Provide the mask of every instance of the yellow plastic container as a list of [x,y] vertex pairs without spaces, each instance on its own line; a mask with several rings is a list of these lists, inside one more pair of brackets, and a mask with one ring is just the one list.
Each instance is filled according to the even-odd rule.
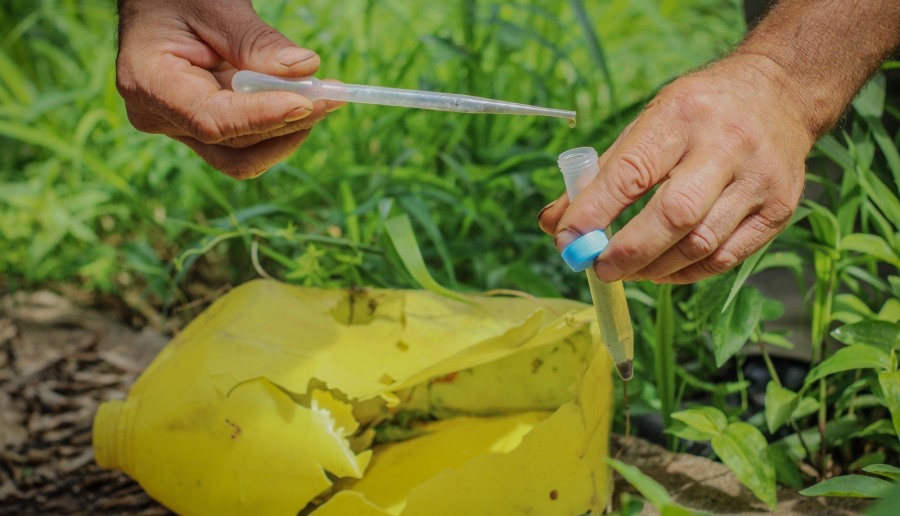
[[[604,509],[609,495],[609,473],[605,464],[611,407],[611,366],[599,340],[591,306],[569,301],[471,296],[468,304],[419,291],[325,290],[295,287],[271,281],[254,281],[231,291],[198,317],[161,352],[132,388],[127,400],[102,403],[94,421],[94,449],[99,466],[121,470],[138,481],[151,496],[179,514],[295,514],[304,509],[318,514],[581,514]],[[372,448],[374,429],[405,410],[430,413],[444,420],[414,426],[416,438]]]

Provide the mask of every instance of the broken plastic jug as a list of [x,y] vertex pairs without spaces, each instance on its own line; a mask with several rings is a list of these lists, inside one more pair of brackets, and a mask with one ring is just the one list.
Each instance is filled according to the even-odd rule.
[[611,409],[611,373],[590,306],[566,300],[468,296],[466,303],[422,291],[330,290],[295,287],[271,281],[254,281],[225,294],[169,343],[133,386],[126,400],[103,403],[94,421],[94,447],[98,465],[127,472],[154,498],[179,514],[286,514],[345,515],[571,514],[600,513],[608,502],[610,485],[606,462]]

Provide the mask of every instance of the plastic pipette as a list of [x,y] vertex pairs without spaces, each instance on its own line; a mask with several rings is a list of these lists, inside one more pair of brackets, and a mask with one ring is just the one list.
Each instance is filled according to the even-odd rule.
[[[590,291],[602,338],[622,380],[630,380],[633,375],[633,347],[634,335],[622,281],[606,283],[598,279],[592,266],[587,266],[586,273]],[[571,203],[579,194],[583,188],[595,178],[599,171],[598,156],[593,148],[582,147],[569,150],[560,155],[558,163],[566,184],[567,195]],[[611,231],[607,228],[605,233],[607,237],[611,236]]]
[[469,113],[531,115],[565,118],[575,121],[576,111],[561,110],[465,95],[364,85],[324,82],[313,77],[299,78],[286,78],[272,76],[245,70],[236,73],[232,80],[232,87],[235,92],[252,93],[266,91],[287,91],[300,94],[313,101],[319,99],[424,109],[454,112]]

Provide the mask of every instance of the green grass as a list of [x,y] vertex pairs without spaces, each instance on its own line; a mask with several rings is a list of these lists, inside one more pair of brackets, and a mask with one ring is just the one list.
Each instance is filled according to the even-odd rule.
[[[0,160],[0,237],[11,251],[0,258],[0,271],[14,288],[32,288],[54,282],[77,282],[87,290],[107,292],[138,291],[157,305],[185,300],[182,290],[195,283],[237,282],[255,275],[250,256],[253,240],[258,240],[258,262],[267,273],[285,280],[317,285],[412,285],[395,259],[385,252],[382,221],[387,213],[407,213],[417,229],[425,258],[439,282],[460,289],[514,288],[542,295],[577,295],[579,283],[561,270],[550,243],[534,223],[538,210],[563,190],[553,164],[558,152],[587,143],[603,148],[660,84],[726,50],[741,34],[740,10],[732,2],[614,2],[588,6],[593,34],[585,34],[568,4],[548,1],[527,3],[461,1],[435,4],[400,2],[268,2],[258,5],[265,20],[299,43],[319,51],[323,57],[321,76],[355,82],[449,91],[566,108],[576,107],[581,117],[574,131],[558,120],[450,114],[368,106],[348,106],[317,127],[301,151],[257,181],[237,183],[214,172],[182,146],[163,137],[137,133],[129,125],[114,87],[115,19],[112,1],[89,3],[47,0],[35,3],[17,1],[0,16],[4,39],[0,40],[0,142],[6,150]],[[590,37],[602,42],[602,56],[586,42]],[[596,63],[602,58],[609,75]]]

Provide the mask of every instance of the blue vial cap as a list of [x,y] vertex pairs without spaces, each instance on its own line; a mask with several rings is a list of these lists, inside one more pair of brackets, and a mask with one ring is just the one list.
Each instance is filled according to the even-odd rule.
[[576,272],[581,272],[591,267],[595,259],[604,251],[608,244],[608,239],[603,230],[594,230],[580,237],[571,243],[562,251],[561,256],[570,268]]

